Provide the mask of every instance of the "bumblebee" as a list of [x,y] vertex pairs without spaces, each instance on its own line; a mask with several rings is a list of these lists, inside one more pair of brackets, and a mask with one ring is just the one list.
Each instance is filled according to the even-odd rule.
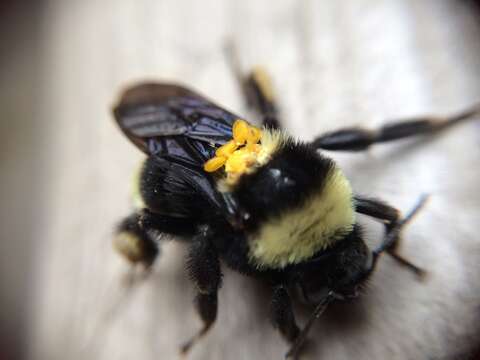
[[[239,76],[243,90],[249,103],[263,119],[263,127],[257,127],[192,90],[175,84],[145,83],[126,89],[114,110],[114,116],[123,133],[147,156],[137,180],[136,202],[139,209],[119,223],[114,246],[130,262],[150,268],[159,254],[160,234],[169,234],[188,243],[187,271],[196,288],[195,306],[203,322],[202,329],[181,347],[184,354],[214,325],[217,314],[218,292],[222,282],[221,261],[234,270],[264,282],[273,289],[270,309],[272,323],[291,345],[286,357],[296,358],[313,322],[331,302],[356,298],[362,286],[374,270],[381,255],[385,253],[420,276],[424,271],[403,257],[397,251],[401,231],[426,201],[424,196],[404,218],[397,209],[380,200],[356,195],[344,173],[322,150],[358,151],[367,149],[372,145],[418,135],[432,134],[480,114],[480,106],[446,117],[427,117],[391,122],[377,130],[349,128],[324,134],[309,142],[298,141],[281,129],[270,78],[263,69],[256,67],[248,77]],[[381,244],[372,250],[366,245],[356,217],[359,213],[382,221],[386,227]],[[304,301],[315,306],[310,319],[302,329],[297,324],[292,307],[292,297],[297,295]]]

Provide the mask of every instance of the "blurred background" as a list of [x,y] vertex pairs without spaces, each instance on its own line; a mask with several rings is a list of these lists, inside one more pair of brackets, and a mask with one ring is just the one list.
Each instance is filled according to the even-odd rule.
[[[132,292],[123,293],[120,279],[129,269],[110,248],[113,225],[131,209],[129,178],[143,156],[119,133],[109,112],[122,87],[144,79],[186,83],[227,107],[248,115],[222,49],[227,41],[234,41],[246,72],[255,63],[266,65],[273,76],[286,128],[298,138],[310,139],[318,133],[348,125],[378,126],[386,121],[427,113],[452,113],[480,101],[480,13],[477,2],[457,0],[367,0],[347,1],[320,0],[260,2],[252,0],[54,1],[0,1],[0,175],[1,182],[0,265],[0,359],[176,359],[178,346],[200,326],[192,306],[193,290],[183,271],[185,247],[169,242],[151,277]],[[480,222],[480,118],[425,141],[409,141],[377,147],[365,154],[331,154],[345,170],[357,192],[377,196],[406,211],[423,192],[432,194],[429,206],[405,232],[404,254],[431,272],[428,281],[421,283],[389,259],[383,259],[366,295],[354,305],[335,305],[315,326],[306,359],[468,359],[479,342],[480,318],[480,243],[477,227]],[[268,323],[268,289],[226,269],[225,284],[221,291],[218,321],[209,335],[191,352],[189,359],[280,359],[287,347]],[[378,225],[369,223],[369,239],[378,238]],[[308,314],[300,309],[299,320],[304,322]]]

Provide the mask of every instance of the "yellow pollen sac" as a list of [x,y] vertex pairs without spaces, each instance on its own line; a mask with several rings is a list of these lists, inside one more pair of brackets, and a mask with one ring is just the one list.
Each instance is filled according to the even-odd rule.
[[251,152],[245,149],[241,149],[236,151],[230,156],[226,162],[225,169],[226,172],[242,173],[250,166],[254,163],[256,159],[255,155]]
[[226,157],[218,157],[216,156],[207,161],[204,165],[204,170],[207,172],[214,172],[220,168],[226,163],[227,159]]
[[262,137],[262,130],[259,129],[253,126],[248,127],[247,144],[255,144],[259,142]]
[[236,149],[237,151],[238,146],[235,141],[236,140],[231,140],[225,144],[217,149],[215,153],[216,156],[220,157],[224,157],[228,158]]
[[217,149],[213,158],[207,161],[204,165],[205,172],[214,172],[218,170],[224,165],[227,175],[227,179],[237,178],[248,170],[257,163],[257,157],[263,149],[259,143],[263,134],[260,129],[250,125],[245,120],[237,119],[232,126],[233,139],[229,141]]
[[235,141],[238,145],[244,145],[246,141],[249,136],[249,130],[250,126],[249,125],[246,121],[239,119],[234,122],[232,130],[233,134],[233,137]]
[[255,154],[256,156],[259,152],[260,154],[261,149],[262,149],[260,144],[252,143],[247,143],[247,146],[246,144],[245,149],[251,153]]

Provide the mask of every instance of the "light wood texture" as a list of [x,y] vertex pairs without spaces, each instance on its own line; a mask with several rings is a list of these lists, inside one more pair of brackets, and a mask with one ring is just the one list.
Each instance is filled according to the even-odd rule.
[[[38,148],[32,152],[43,159],[37,173],[27,166],[30,181],[37,179],[42,195],[36,198],[38,216],[32,214],[31,245],[29,315],[24,321],[31,359],[177,359],[178,345],[201,326],[192,307],[193,289],[183,272],[185,248],[173,242],[167,244],[152,276],[127,296],[121,292],[119,280],[128,268],[110,247],[113,224],[130,211],[129,188],[131,174],[143,156],[119,133],[109,111],[122,87],[142,79],[175,81],[190,85],[229,108],[247,113],[221,48],[228,39],[236,43],[245,71],[253,64],[263,63],[273,76],[286,128],[298,138],[311,139],[315,134],[349,125],[378,126],[386,121],[426,113],[451,113],[480,100],[480,27],[477,15],[466,1],[360,0],[352,2],[280,0],[269,2],[231,0],[93,1],[70,2],[50,0],[41,10],[41,24],[35,49],[39,48],[38,113],[33,110]],[[431,202],[406,231],[402,253],[431,272],[427,282],[420,282],[388,258],[383,258],[367,292],[356,304],[336,305],[316,323],[311,335],[312,345],[304,359],[402,359],[450,358],[467,350],[480,329],[478,318],[480,299],[480,244],[477,227],[480,222],[479,170],[480,146],[480,119],[425,141],[411,141],[375,147],[366,154],[330,154],[341,164],[357,192],[378,196],[406,211],[423,192],[432,194]],[[217,323],[205,339],[192,351],[188,359],[281,359],[287,348],[267,319],[269,290],[251,280],[226,269]],[[15,69],[32,68],[37,52],[25,52],[26,63]],[[374,242],[380,228],[367,220],[369,238]],[[298,317],[303,324],[308,314],[304,309]],[[12,190],[22,186],[12,178]],[[116,307],[117,311],[106,321],[107,314]],[[28,106],[15,97],[18,107]],[[114,307],[122,296],[126,301]]]

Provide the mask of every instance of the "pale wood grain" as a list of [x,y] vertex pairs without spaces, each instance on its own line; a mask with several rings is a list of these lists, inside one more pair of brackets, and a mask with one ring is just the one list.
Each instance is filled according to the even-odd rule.
[[[129,184],[131,174],[142,155],[123,138],[111,119],[110,108],[123,85],[142,79],[171,80],[188,84],[228,107],[246,113],[221,49],[227,39],[235,40],[245,69],[257,62],[268,66],[274,78],[287,129],[300,138],[311,139],[315,134],[346,125],[363,124],[372,128],[389,119],[429,112],[452,112],[479,100],[480,27],[471,8],[459,1],[380,1],[360,0],[355,2],[278,0],[274,2],[201,0],[50,2],[44,10],[42,108],[38,121],[42,121],[49,145],[39,150],[47,160],[44,170],[43,226],[36,228],[32,282],[31,359],[177,359],[177,346],[200,326],[192,307],[193,290],[183,271],[184,247],[168,242],[151,278],[134,291],[106,327],[91,341],[91,334],[120,295],[118,280],[128,268],[111,250],[110,240],[114,223],[130,211]],[[406,211],[421,193],[432,193],[432,201],[407,232],[403,252],[432,272],[428,282],[420,283],[389,259],[383,260],[367,294],[355,306],[337,305],[320,320],[312,333],[315,344],[304,359],[419,359],[449,356],[466,351],[474,335],[478,333],[478,306],[480,299],[479,261],[480,245],[475,227],[480,221],[479,170],[480,124],[471,122],[422,144],[418,142],[378,147],[363,155],[332,154],[345,169],[357,191],[382,197]],[[267,321],[268,289],[227,269],[221,294],[218,322],[205,340],[191,353],[189,359],[280,359],[287,347]]]

